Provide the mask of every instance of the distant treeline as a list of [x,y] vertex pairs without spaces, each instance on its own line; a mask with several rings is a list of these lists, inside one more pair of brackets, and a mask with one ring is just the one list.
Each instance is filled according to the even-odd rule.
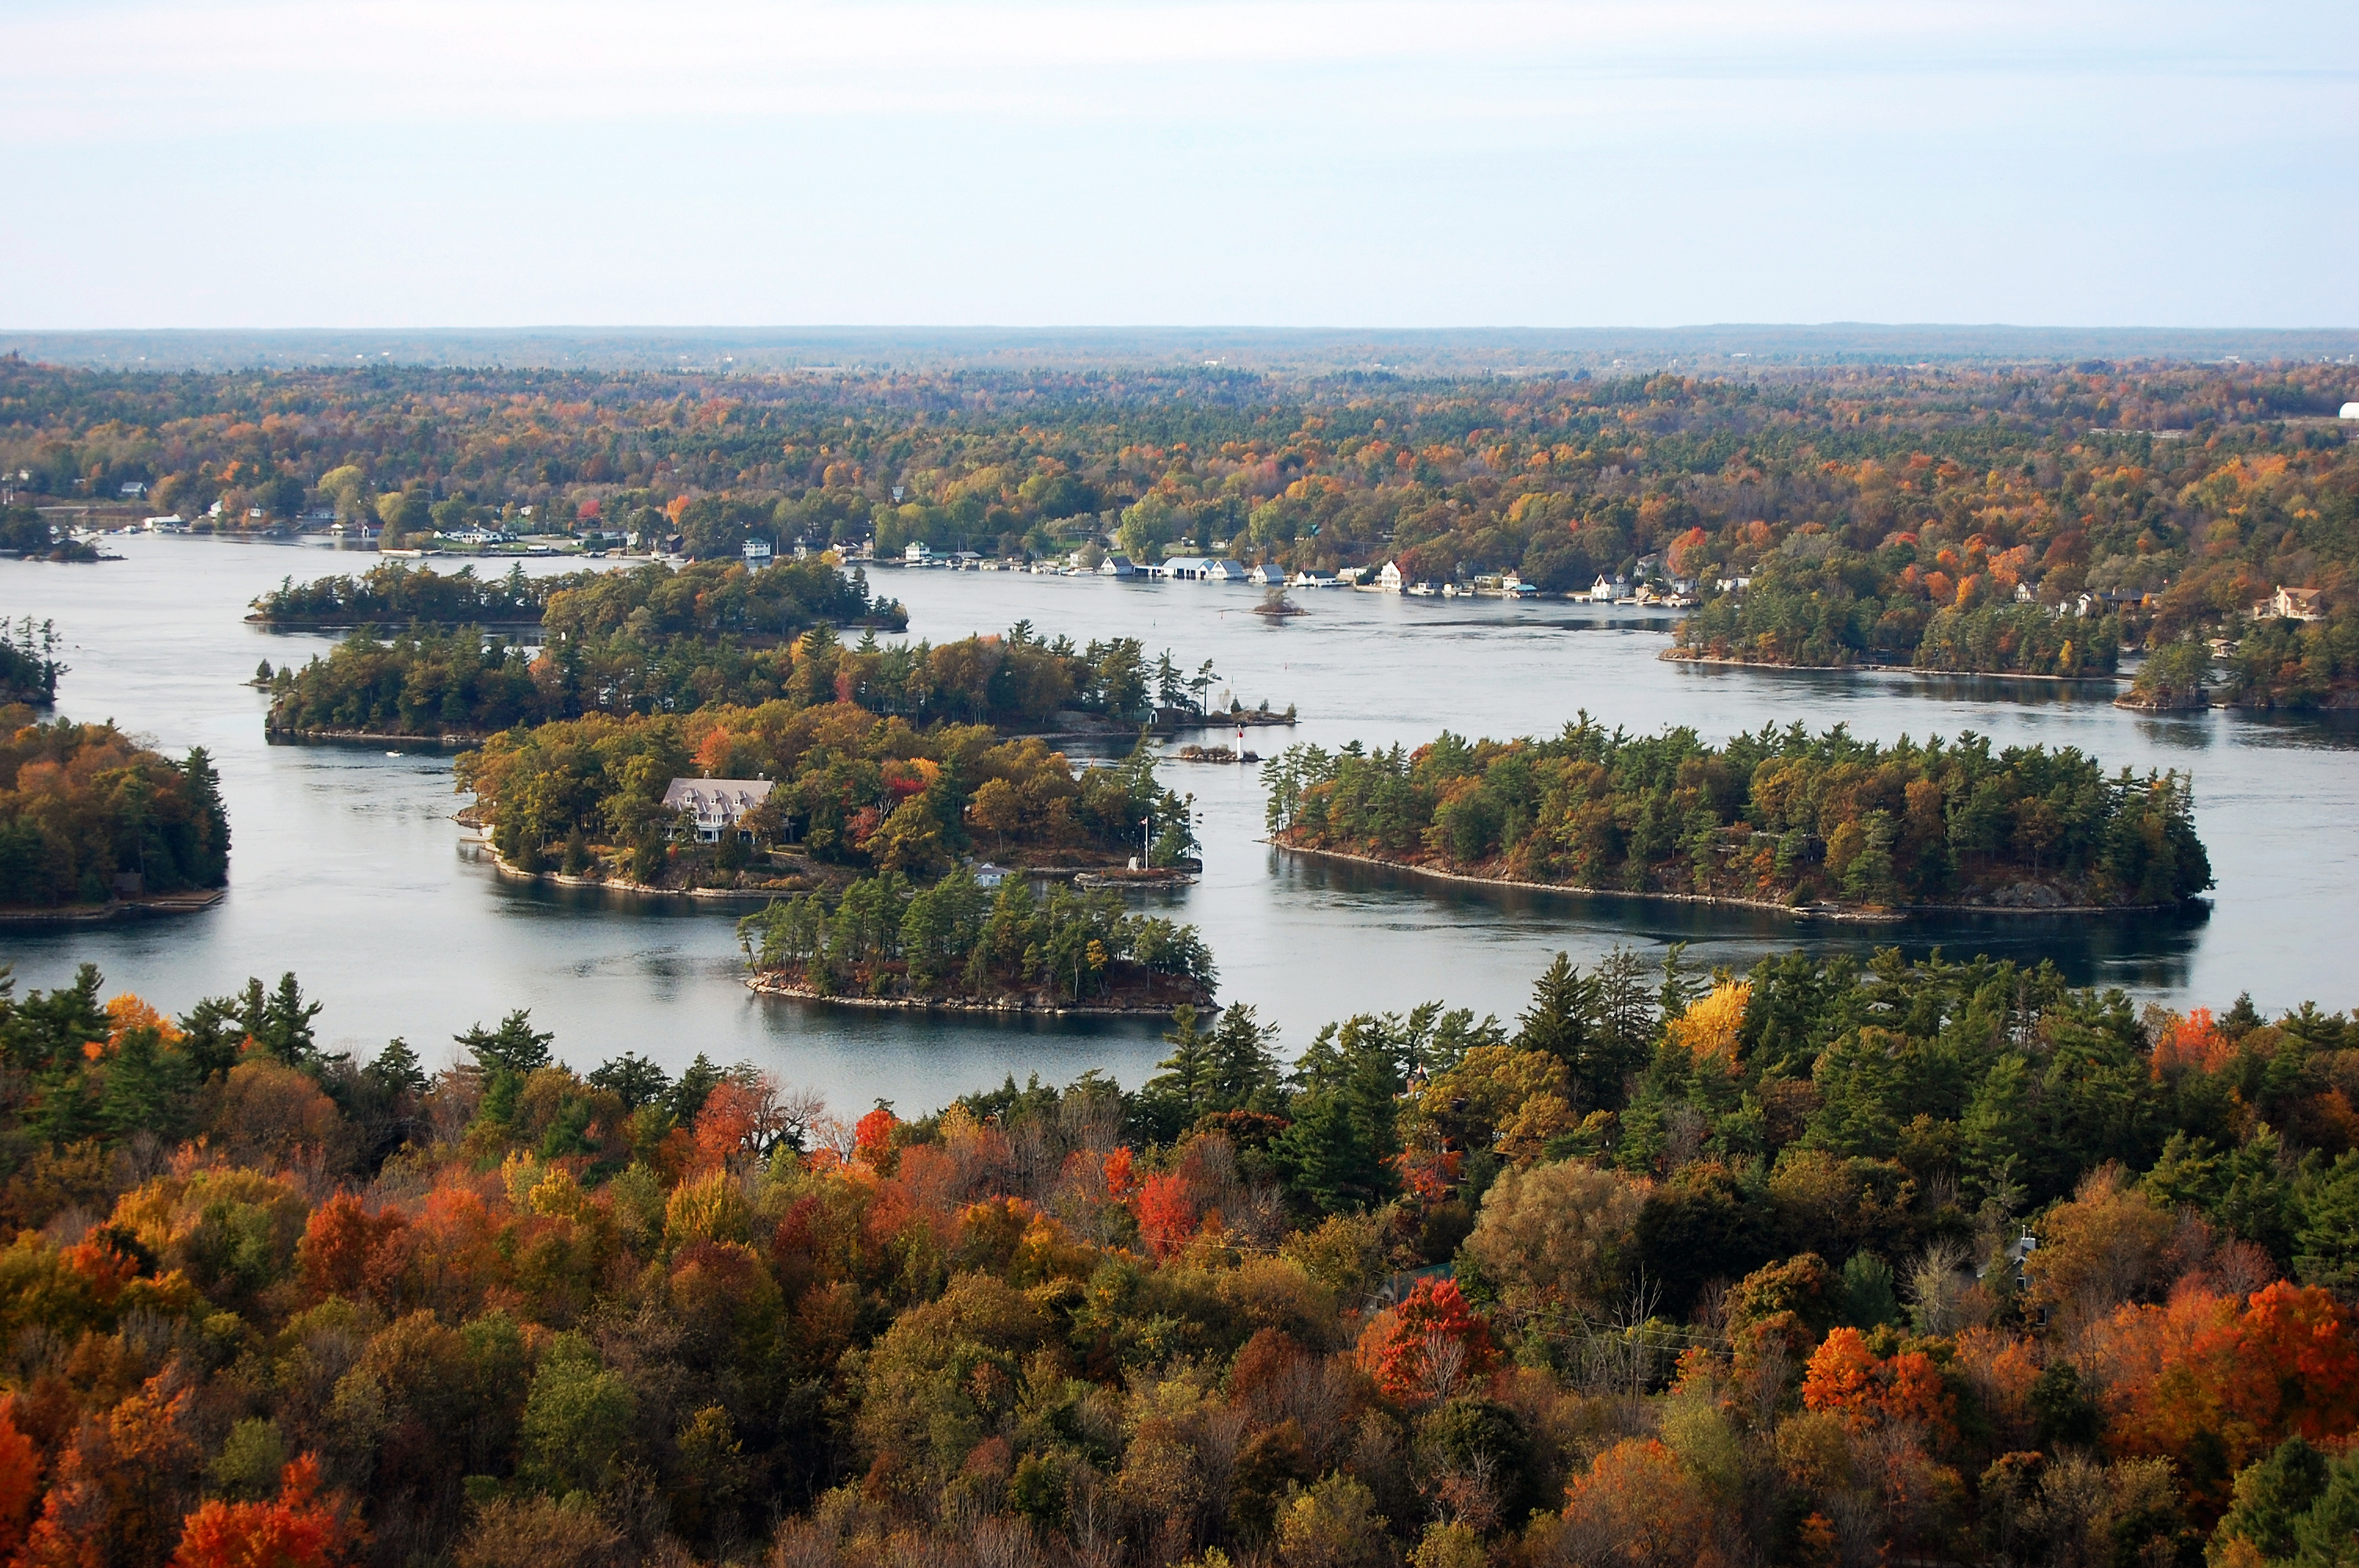
[[1270,824],[1285,843],[1516,879],[1606,890],[1806,903],[1826,899],[1875,906],[2006,903],[2145,906],[2180,902],[2213,885],[2208,856],[2193,827],[2190,781],[2177,773],[2107,777],[2097,761],[2072,748],[2012,747],[1995,755],[1983,736],[1883,746],[1853,739],[1842,726],[1815,737],[1799,724],[1708,746],[1685,727],[1647,738],[1604,731],[1584,715],[1555,739],[1473,742],[1448,733],[1412,753],[1295,745],[1264,766]]
[[204,749],[193,749],[181,763],[135,744],[110,724],[37,723],[27,708],[0,708],[0,905],[38,908],[104,903],[117,894],[117,877],[136,873],[138,892],[161,892],[219,887],[226,882],[230,830],[216,776]]
[[1096,858],[1140,849],[1142,821],[1153,824],[1152,858],[1169,865],[1194,849],[1188,801],[1157,784],[1151,754],[1142,748],[1122,765],[1078,771],[1038,740],[1003,740],[986,725],[942,724],[922,731],[845,702],[801,706],[777,699],[756,708],[712,705],[685,715],[596,715],[506,730],[457,759],[458,785],[475,794],[495,845],[511,862],[530,871],[561,853],[571,872],[602,853],[625,860],[637,881],[658,882],[676,824],[662,797],[674,776],[772,780],[768,801],[741,825],[761,845],[796,845],[821,862],[930,877],[965,853],[1087,851]]
[[962,867],[929,889],[914,889],[895,871],[860,880],[832,902],[817,892],[777,903],[739,923],[757,968],[820,996],[843,995],[990,1003],[1032,995],[1049,1005],[1114,1004],[1155,1008],[1209,1001],[1216,976],[1213,959],[1193,926],[1128,913],[1118,892],[1081,893],[1057,883],[1037,897],[1023,878],[1010,876],[992,893]]

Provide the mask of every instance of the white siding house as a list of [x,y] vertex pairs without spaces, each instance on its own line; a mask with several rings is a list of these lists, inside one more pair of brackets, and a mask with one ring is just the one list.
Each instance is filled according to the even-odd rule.
[[765,802],[774,788],[773,781],[701,778],[673,778],[663,799],[666,809],[692,813],[699,840],[717,843],[726,830]]
[[1379,591],[1396,594],[1402,593],[1405,585],[1403,576],[1396,561],[1387,561],[1377,574],[1376,586]]

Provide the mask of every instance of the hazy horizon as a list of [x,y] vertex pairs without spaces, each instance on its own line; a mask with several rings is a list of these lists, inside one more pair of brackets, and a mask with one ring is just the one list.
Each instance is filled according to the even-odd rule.
[[1721,374],[1864,365],[1975,365],[2087,361],[2288,362],[2347,361],[2359,354],[2359,329],[2019,328],[1999,325],[1730,323],[1662,329],[1376,329],[1134,326],[1023,329],[990,326],[700,326],[111,330],[30,332],[0,330],[0,351],[57,365],[129,370],[397,366],[688,371],[729,373],[951,367],[1038,371],[1146,364],[1266,373],[1370,371],[1433,375],[1675,370]]
[[2307,0],[2229,9],[2190,4],[1890,7],[1847,0],[1787,5],[1272,0],[829,4],[692,0],[655,12],[617,0],[419,0],[316,8],[288,0],[27,0],[0,17],[0,51],[16,66],[0,118],[11,158],[14,243],[0,253],[0,317],[20,333],[115,328],[254,330],[326,320],[342,330],[677,321],[918,323],[1369,322],[1386,331],[1469,322],[2040,322],[2280,330],[2348,318],[2359,10]]

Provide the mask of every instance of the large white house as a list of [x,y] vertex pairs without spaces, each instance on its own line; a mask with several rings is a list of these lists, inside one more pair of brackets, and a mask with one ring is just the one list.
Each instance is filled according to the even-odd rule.
[[1405,586],[1404,579],[1397,561],[1388,560],[1377,574],[1376,586],[1378,591],[1396,594],[1402,593]]
[[699,840],[717,843],[727,830],[765,802],[775,786],[773,781],[702,778],[672,778],[662,802],[667,809],[692,814]]
[[1161,563],[1159,576],[1174,580],[1246,581],[1246,568],[1234,559],[1194,557],[1174,557]]

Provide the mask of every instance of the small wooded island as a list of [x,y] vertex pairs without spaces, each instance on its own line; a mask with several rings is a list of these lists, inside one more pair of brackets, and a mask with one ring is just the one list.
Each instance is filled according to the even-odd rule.
[[1209,1006],[1216,976],[1212,957],[1193,926],[1128,913],[1118,892],[1077,892],[1059,885],[1037,895],[1023,877],[1008,876],[989,890],[963,866],[929,888],[917,889],[896,871],[858,880],[833,902],[816,892],[777,903],[739,923],[754,972],[748,982],[756,991],[873,1005],[970,1011],[1169,1015],[1176,1006]]
[[2096,760],[2072,748],[2014,747],[1995,754],[1979,735],[1884,746],[1854,739],[1843,726],[1814,736],[1798,724],[1709,746],[1685,727],[1647,738],[1603,730],[1584,714],[1555,739],[1471,741],[1448,733],[1413,752],[1292,746],[1264,767],[1273,841],[1279,846],[1487,881],[1862,914],[1918,909],[2120,910],[2173,906],[2213,885],[2208,856],[2192,826],[2190,781],[2180,773],[2107,776]]
[[[505,731],[457,759],[456,784],[477,798],[472,814],[509,868],[655,891],[840,892],[859,875],[882,871],[929,881],[965,859],[987,856],[1008,867],[1042,872],[1121,867],[1132,857],[1173,867],[1194,853],[1189,799],[1158,785],[1152,753],[1141,746],[1120,764],[1079,769],[1036,737],[1004,739],[988,725],[942,724],[922,730],[842,701],[801,708],[783,699],[749,708],[718,705],[683,715],[595,716]],[[748,798],[723,822],[687,810],[686,791],[734,781]]]

